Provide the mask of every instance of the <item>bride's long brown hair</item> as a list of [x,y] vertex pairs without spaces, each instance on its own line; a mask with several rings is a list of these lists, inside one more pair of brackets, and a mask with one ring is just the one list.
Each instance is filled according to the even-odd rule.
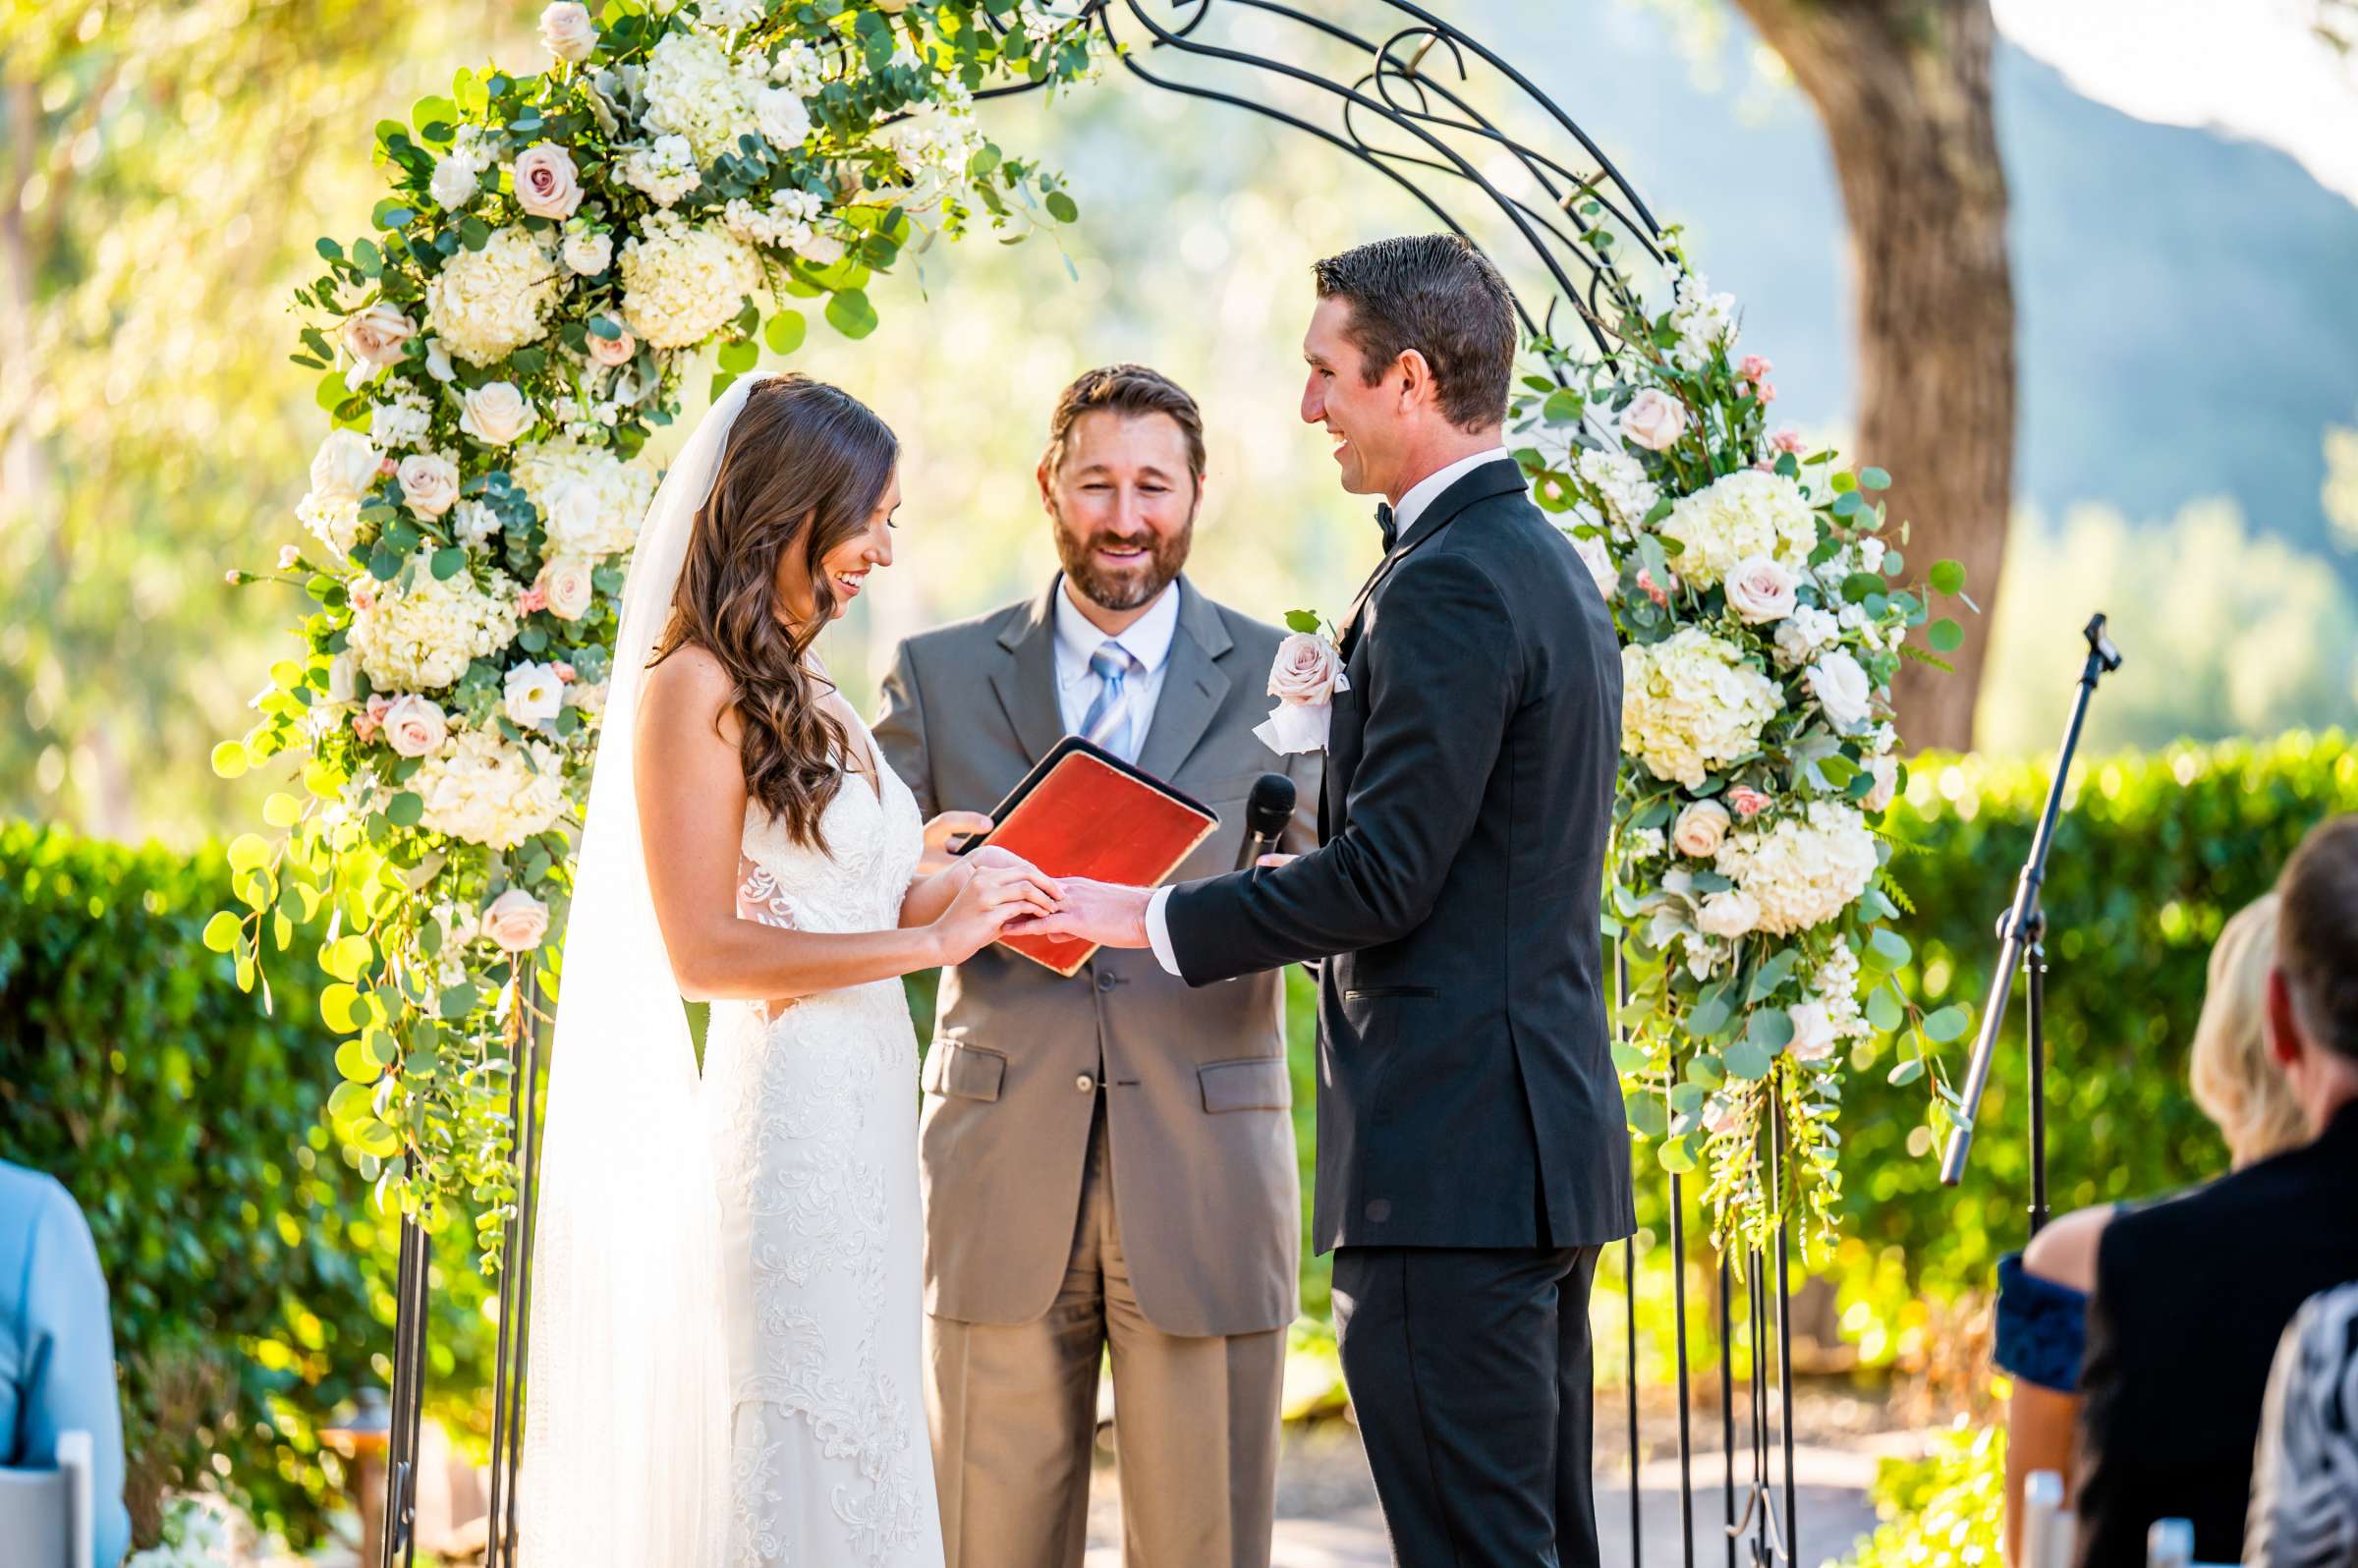
[[[805,663],[806,651],[834,614],[837,594],[821,563],[829,551],[864,532],[898,465],[898,438],[876,415],[847,392],[797,373],[768,378],[751,390],[730,430],[710,494],[697,517],[667,624],[651,664],[692,644],[714,654],[733,681],[732,701],[744,730],[740,756],[748,793],[804,845],[824,849],[819,823],[852,761],[852,744],[842,724],[821,705],[831,688]],[[814,605],[807,620],[790,625],[777,598],[778,567],[791,551],[808,572]]]

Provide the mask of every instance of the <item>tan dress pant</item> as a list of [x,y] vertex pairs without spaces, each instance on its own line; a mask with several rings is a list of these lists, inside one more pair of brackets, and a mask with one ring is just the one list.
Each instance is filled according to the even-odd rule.
[[1162,1334],[1144,1317],[1133,1291],[1123,1251],[1101,1105],[1093,1132],[1073,1248],[1063,1285],[1045,1316],[1019,1325],[981,1324],[927,1316],[927,1397],[947,1568],[1080,1568],[1084,1557],[1099,1369],[1110,1346],[1126,1568],[1267,1568],[1270,1556],[1285,1331],[1201,1337]]

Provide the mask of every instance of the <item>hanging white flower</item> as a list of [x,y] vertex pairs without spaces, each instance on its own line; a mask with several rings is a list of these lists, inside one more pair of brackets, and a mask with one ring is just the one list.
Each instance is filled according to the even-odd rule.
[[618,177],[626,184],[645,193],[659,207],[668,208],[702,184],[695,151],[685,137],[673,134],[655,137],[650,142],[628,149],[618,165]]
[[1647,476],[1643,466],[1625,452],[1581,448],[1573,462],[1574,474],[1600,496],[1606,521],[1617,536],[1626,538],[1637,530],[1659,500],[1659,490]]
[[1761,727],[1784,705],[1780,685],[1747,664],[1741,648],[1691,626],[1656,644],[1623,647],[1623,750],[1641,759],[1655,776],[1693,788],[1702,785],[1713,765],[1745,755],[1756,748]]
[[1706,279],[1696,274],[1683,274],[1677,281],[1670,322],[1679,339],[1668,355],[1674,364],[1687,371],[1699,370],[1709,364],[1713,351],[1733,344],[1736,302],[1731,294],[1712,292]]
[[457,251],[427,284],[427,317],[441,345],[472,364],[489,364],[545,335],[546,315],[561,287],[554,259],[534,235],[516,224],[495,231],[480,252]]

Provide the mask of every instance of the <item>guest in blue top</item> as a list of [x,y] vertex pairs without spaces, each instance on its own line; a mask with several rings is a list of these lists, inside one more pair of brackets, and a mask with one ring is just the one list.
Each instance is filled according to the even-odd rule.
[[[2045,1469],[2062,1476],[2069,1498],[2088,1299],[2094,1285],[2099,1242],[2116,1209],[2105,1204],[2059,1215],[2021,1252],[1999,1260],[1994,1360],[2014,1380],[2008,1415],[2005,1540],[2008,1561],[2018,1558],[2023,1484],[2030,1473]],[[2309,1141],[2310,1129],[2269,1047],[2266,1021],[2267,984],[2275,958],[2278,898],[2271,892],[2236,914],[2224,926],[2210,956],[2206,996],[2190,1051],[2189,1072],[2195,1100],[2221,1131],[2235,1169]]]
[[90,1432],[95,1454],[96,1556],[97,1568],[115,1568],[130,1546],[130,1521],[123,1499],[125,1464],[106,1289],[88,1227],[71,1196],[52,1178],[0,1160],[0,1468],[38,1469],[54,1467],[59,1433],[78,1429]]

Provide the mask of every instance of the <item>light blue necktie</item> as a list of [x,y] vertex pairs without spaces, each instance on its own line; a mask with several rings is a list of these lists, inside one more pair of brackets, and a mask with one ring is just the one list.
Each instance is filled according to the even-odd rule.
[[1082,723],[1082,736],[1128,761],[1136,760],[1132,741],[1132,715],[1126,679],[1135,673],[1143,673],[1143,666],[1116,641],[1108,640],[1090,656],[1090,668],[1100,679],[1100,690]]

